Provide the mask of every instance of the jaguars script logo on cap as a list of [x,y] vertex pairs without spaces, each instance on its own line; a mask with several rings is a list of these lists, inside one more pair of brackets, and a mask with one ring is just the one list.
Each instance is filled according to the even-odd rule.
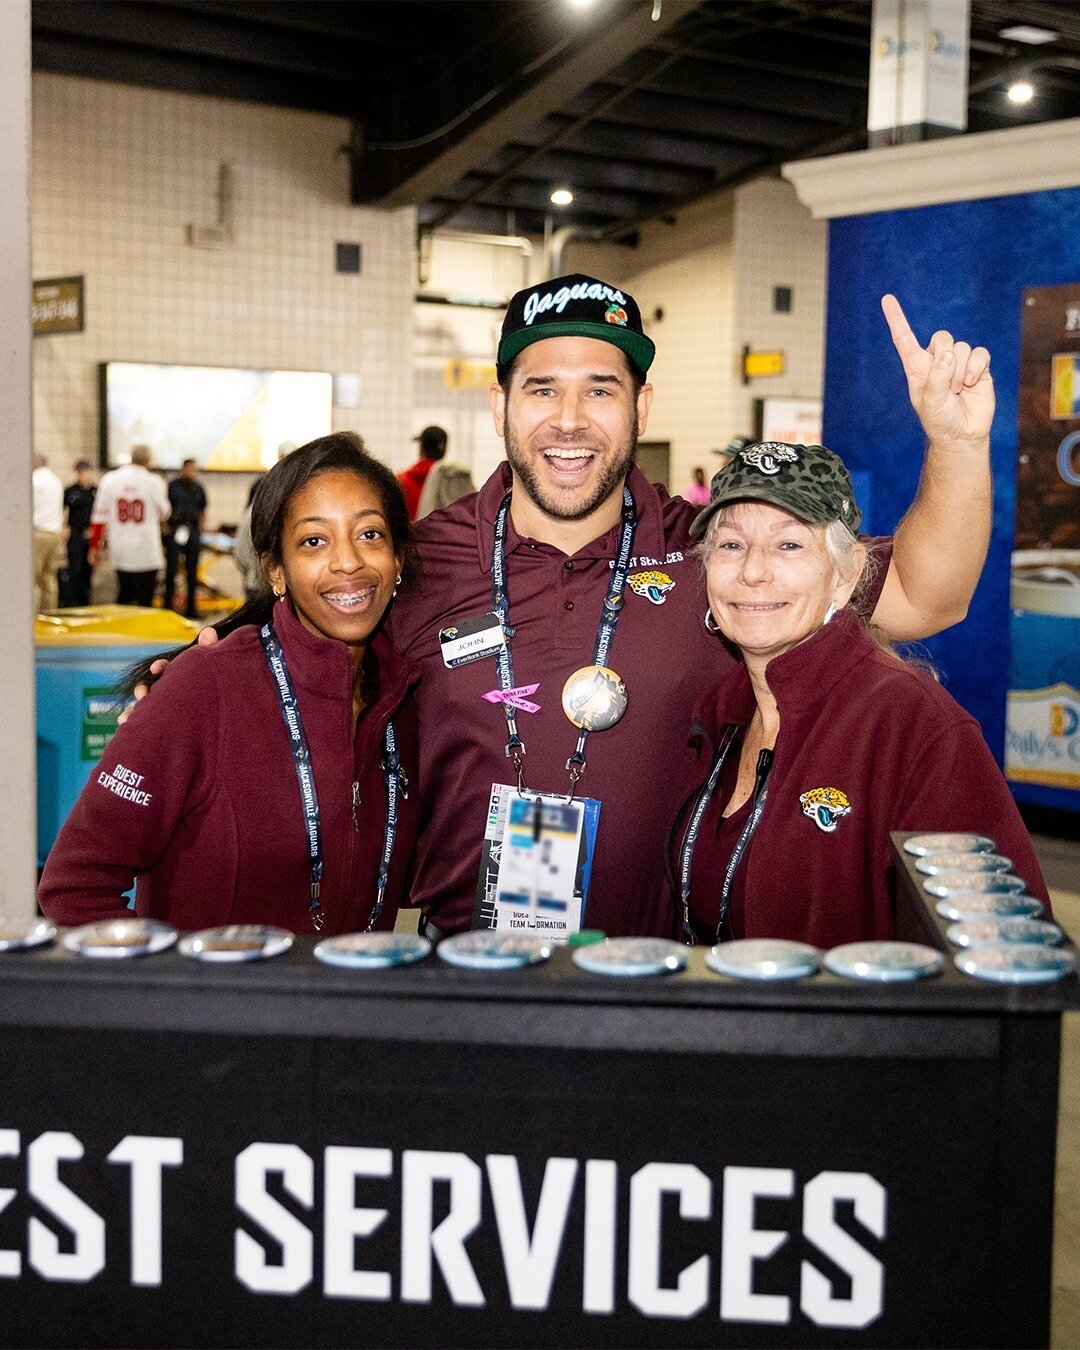
[[[525,325],[531,325],[537,316],[552,309],[561,314],[572,300],[588,299],[608,302],[607,321],[625,326],[628,320],[624,309],[617,308],[626,304],[626,298],[621,292],[600,283],[578,283],[568,287],[562,287],[554,292],[533,292],[525,302],[523,316]],[[622,315],[622,319],[610,317],[613,310]]]

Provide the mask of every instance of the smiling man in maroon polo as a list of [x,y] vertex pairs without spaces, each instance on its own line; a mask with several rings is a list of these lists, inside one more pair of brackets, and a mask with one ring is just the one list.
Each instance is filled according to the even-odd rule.
[[[493,783],[514,783],[504,706],[490,697],[500,688],[495,654],[461,664],[445,664],[440,634],[493,611],[492,571],[500,509],[509,493],[503,545],[506,617],[516,687],[535,686],[516,722],[527,753],[520,759],[525,786],[555,798],[569,789],[568,763],[579,737],[560,705],[563,685],[573,672],[590,665],[628,514],[636,520],[628,574],[606,663],[622,677],[627,689],[626,713],[614,726],[589,736],[586,769],[577,791],[601,803],[583,924],[616,934],[670,934],[674,923],[661,898],[666,833],[689,764],[689,710],[731,658],[704,626],[705,599],[698,560],[689,552],[688,531],[697,509],[649,483],[633,463],[635,445],[647,422],[654,392],[645,379],[654,353],[632,296],[592,278],[572,275],[519,291],[508,307],[498,351],[499,383],[490,390],[495,426],[506,442],[507,461],[477,493],[419,523],[423,576],[418,589],[398,597],[392,618],[394,641],[420,665],[421,825],[413,898],[437,933],[470,927]],[[929,444],[919,496],[897,531],[890,560],[864,605],[898,639],[925,636],[963,617],[985,556],[990,524],[989,429],[994,404],[986,352],[938,332],[925,350],[919,346],[894,299],[883,304]]]

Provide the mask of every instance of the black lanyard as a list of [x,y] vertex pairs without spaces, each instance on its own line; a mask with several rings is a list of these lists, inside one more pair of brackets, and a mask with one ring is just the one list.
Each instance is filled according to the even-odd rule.
[[[310,914],[314,928],[321,933],[323,921],[320,893],[323,868],[320,817],[313,767],[294,688],[282,647],[268,622],[261,627],[259,636],[278,694],[289,739],[299,786],[306,834],[308,838],[311,877]],[[382,765],[387,787],[387,812],[376,899],[368,924],[369,931],[383,909],[391,857],[397,832],[399,790],[406,796],[408,785],[397,750],[393,721],[387,724]]]
[[[723,727],[708,779],[701,790],[684,839],[680,859],[680,895],[682,907],[684,941],[692,941],[690,919],[690,883],[693,855],[702,821],[719,781],[725,762],[741,728],[736,724],[728,723]],[[767,782],[773,759],[772,750],[763,750],[759,755],[755,783],[753,807],[729,860],[721,890],[717,935],[718,942],[728,912],[731,887],[748,843],[757,827],[767,799]]]
[[[622,605],[637,524],[636,507],[628,487],[624,486],[621,536],[610,588],[605,595],[594,648],[593,665],[606,665]],[[506,640],[497,657],[498,686],[504,694],[515,688],[511,644],[514,631],[509,624],[509,601],[506,580],[505,539],[511,499],[509,491],[503,499],[495,521],[492,567],[492,607],[501,622]],[[523,765],[525,746],[517,727],[515,707],[507,700],[504,705],[508,736],[505,753],[513,762],[517,775],[519,791],[523,791]],[[577,746],[565,764],[570,776],[571,798],[586,767],[584,748],[588,734],[587,729],[580,729]]]

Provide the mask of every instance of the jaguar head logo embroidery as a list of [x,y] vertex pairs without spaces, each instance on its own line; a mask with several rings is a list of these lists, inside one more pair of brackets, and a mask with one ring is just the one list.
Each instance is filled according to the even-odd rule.
[[738,456],[743,462],[756,468],[763,474],[772,475],[779,473],[782,463],[799,463],[799,457],[795,449],[788,444],[773,442],[763,442],[738,451]]
[[823,831],[829,833],[834,832],[840,819],[850,813],[851,807],[846,795],[838,789],[831,787],[823,787],[810,790],[801,794],[799,799],[804,814],[810,818]]
[[623,327],[627,327],[628,317],[626,310],[616,302],[612,302],[607,305],[604,316],[607,323]]
[[628,578],[628,583],[634,593],[644,597],[654,604],[660,605],[665,602],[667,593],[674,588],[675,583],[666,573],[656,570],[646,570],[631,574]]

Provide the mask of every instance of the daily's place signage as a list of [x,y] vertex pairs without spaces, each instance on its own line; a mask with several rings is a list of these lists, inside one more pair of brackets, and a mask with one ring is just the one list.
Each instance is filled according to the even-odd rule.
[[32,315],[34,336],[62,333],[81,333],[85,326],[84,303],[84,280],[81,275],[63,278],[33,281],[32,286]]
[[[450,1304],[465,1310],[502,1306],[507,1314],[548,1310],[556,1280],[573,1293],[574,1311],[605,1318],[632,1309],[643,1318],[689,1319],[701,1316],[732,1324],[857,1329],[871,1325],[884,1311],[889,1201],[882,1185],[866,1172],[824,1170],[807,1177],[787,1168],[726,1165],[711,1175],[691,1163],[653,1160],[628,1171],[609,1158],[548,1157],[537,1194],[523,1183],[523,1161],[513,1155],[333,1144],[314,1154],[295,1143],[251,1142],[231,1159],[198,1248],[205,1264],[226,1255],[230,1280],[253,1296],[319,1296],[363,1304]],[[176,1210],[184,1208],[186,1149],[181,1137],[127,1134],[97,1159],[72,1132],[50,1129],[30,1139],[8,1127],[0,1130],[3,1187],[0,1191],[0,1283],[24,1280],[63,1285],[91,1284],[107,1274],[112,1283],[147,1289],[202,1288],[206,1272],[167,1252]],[[774,1256],[795,1240],[805,1255],[778,1281]],[[121,1202],[101,1213],[94,1197],[122,1192]],[[229,1240],[216,1249],[211,1235],[224,1226]]]

